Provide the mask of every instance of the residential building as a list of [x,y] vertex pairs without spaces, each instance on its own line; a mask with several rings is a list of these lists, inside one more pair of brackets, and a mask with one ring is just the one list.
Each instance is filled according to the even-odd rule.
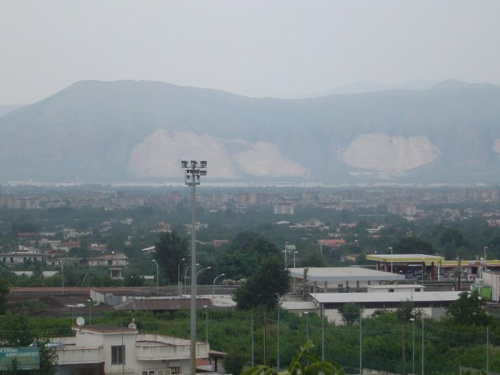
[[281,203],[276,203],[274,206],[274,214],[276,215],[280,214],[285,215],[294,215],[294,205],[293,203],[285,202],[279,202]]
[[[140,334],[133,321],[125,328],[107,325],[83,326],[74,327],[75,336],[53,338],[49,340],[56,344],[56,352],[58,356],[57,375],[98,375],[111,374],[134,375],[158,375],[189,374],[190,370],[190,340],[170,336],[154,334]],[[196,342],[196,359],[207,359],[209,355],[209,344],[205,342]],[[82,325],[82,319],[78,322]]]

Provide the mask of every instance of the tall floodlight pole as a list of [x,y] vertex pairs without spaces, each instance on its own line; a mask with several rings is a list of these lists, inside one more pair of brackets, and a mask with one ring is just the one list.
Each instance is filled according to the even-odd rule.
[[155,263],[157,272],[156,273],[156,294],[159,295],[159,267],[157,261],[155,259],[151,260]]
[[190,329],[190,371],[191,375],[196,375],[196,305],[197,291],[196,268],[196,223],[195,219],[196,207],[196,185],[200,185],[200,177],[206,175],[207,171],[207,161],[197,161],[191,160],[190,162],[186,161],[181,161],[181,168],[184,169],[185,185],[192,187],[191,196],[191,279]]

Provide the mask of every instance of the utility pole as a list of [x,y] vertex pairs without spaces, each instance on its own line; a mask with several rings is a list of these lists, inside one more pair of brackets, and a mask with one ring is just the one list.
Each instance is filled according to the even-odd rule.
[[461,275],[462,271],[461,262],[462,253],[460,252],[458,252],[458,259],[457,276],[457,290],[460,291],[461,291]]

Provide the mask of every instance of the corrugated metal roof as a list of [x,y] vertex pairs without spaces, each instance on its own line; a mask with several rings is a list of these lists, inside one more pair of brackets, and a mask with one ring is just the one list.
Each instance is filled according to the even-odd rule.
[[[371,281],[405,280],[405,276],[399,274],[357,267],[311,267],[308,269],[307,278],[309,281],[324,282],[324,281],[331,282],[358,281],[372,280]],[[302,279],[304,274],[304,268],[288,268],[292,277]]]
[[[180,299],[132,299],[124,302],[114,307],[115,310],[140,311],[173,311],[190,309],[190,298],[182,298]],[[213,308],[211,299],[205,298],[197,298],[196,303],[197,309],[203,309],[205,305],[209,309]]]
[[311,294],[311,297],[315,299],[320,303],[358,303],[381,302],[402,302],[409,300],[416,302],[429,302],[452,301],[457,300],[462,292],[458,291],[449,291],[445,292],[413,292],[415,293],[404,292],[388,293],[390,292],[370,293],[321,293]]

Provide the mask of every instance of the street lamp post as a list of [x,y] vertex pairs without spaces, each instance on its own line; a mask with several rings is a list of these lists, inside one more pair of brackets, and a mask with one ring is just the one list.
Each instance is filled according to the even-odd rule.
[[178,295],[182,294],[181,293],[181,289],[180,274],[180,266],[183,261],[185,261],[185,258],[182,258],[178,264],[178,275],[177,273],[178,279]]
[[[298,252],[299,251],[295,251],[293,254],[293,264],[295,270],[296,267],[296,255]],[[294,276],[293,281],[293,292],[296,293],[296,279]]]
[[359,363],[360,375],[364,374],[363,373],[363,365],[362,367],[363,361],[363,353],[362,349],[363,345],[362,336],[362,311],[360,308],[359,315],[360,313],[359,320]]
[[393,273],[393,258],[392,260],[393,252],[393,248],[391,247],[389,247],[390,252],[391,256],[391,262],[390,273]]
[[156,267],[156,294],[159,295],[159,267],[157,261],[155,259],[151,260],[155,263]]
[[196,273],[196,279],[197,281],[198,274],[199,274],[205,270],[209,270],[211,269],[210,265],[209,267],[206,267],[200,270]]
[[212,297],[212,301],[214,298],[215,290],[215,286],[216,280],[220,277],[225,276],[225,273],[223,273],[219,275],[214,278],[213,282]]
[[93,324],[92,323],[92,299],[89,298],[87,301],[89,302],[89,325]]
[[483,258],[484,262],[483,269],[483,274],[487,269],[487,251],[488,247],[484,247],[483,252],[484,250],[484,254]]
[[206,324],[205,331],[206,340],[205,340],[208,344],[208,307],[209,306],[205,305],[203,307],[205,311],[205,326]]
[[322,313],[321,318],[322,320],[321,325],[322,323],[321,330],[322,349],[322,351],[321,360],[324,361],[325,355],[325,329],[324,325],[325,321],[325,307],[323,303],[322,308]]
[[424,369],[425,369],[424,363],[425,355],[425,342],[424,335],[425,331],[424,326],[424,316],[422,316],[422,338],[421,336],[422,342],[422,350],[421,357],[422,355],[421,362],[421,374],[424,375],[425,373]]
[[61,261],[61,274],[62,278],[61,281],[62,293],[60,294],[64,295],[64,264],[62,260]]
[[206,175],[207,171],[207,161],[197,161],[191,160],[189,164],[185,160],[181,162],[181,168],[184,169],[185,175],[185,185],[192,187],[191,196],[191,274],[192,278],[191,283],[190,320],[190,369],[191,375],[196,375],[196,299],[197,291],[196,268],[196,223],[195,219],[196,209],[196,185],[200,185],[200,177]]
[[416,319],[412,318],[410,320],[412,324],[412,374],[415,374],[415,324],[415,320]]
[[304,312],[304,315],[306,315],[306,341],[310,340],[309,339],[309,312],[305,311],[307,312]]
[[288,242],[285,242],[285,250],[284,248],[285,256],[285,269],[288,268],[287,259],[287,252],[288,252],[287,248]]
[[[190,268],[191,270],[191,266],[187,266],[189,267],[186,267],[184,274],[184,294],[187,294],[187,272]],[[196,264],[195,265],[195,266],[199,266],[199,263],[198,263]]]

